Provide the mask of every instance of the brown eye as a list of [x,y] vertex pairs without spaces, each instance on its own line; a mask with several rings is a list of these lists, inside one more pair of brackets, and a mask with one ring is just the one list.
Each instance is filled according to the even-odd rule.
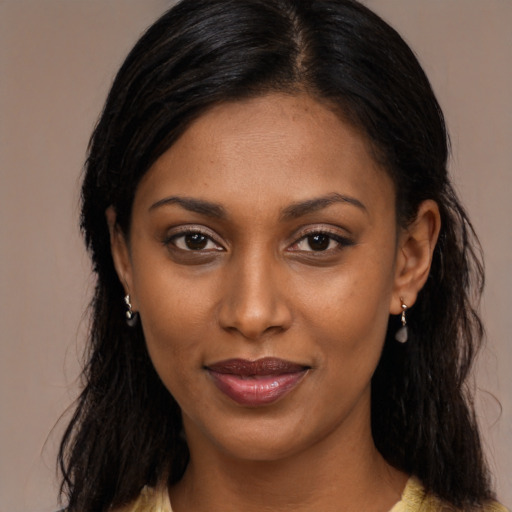
[[173,235],[163,241],[165,245],[171,245],[183,251],[196,252],[203,251],[223,251],[223,247],[218,244],[208,235],[199,231],[194,231],[187,231],[180,234]]
[[331,237],[327,236],[328,235],[318,233],[318,234],[311,235],[306,238],[309,248],[314,251],[324,251],[330,247]]
[[184,242],[187,248],[191,250],[201,250],[205,249],[209,241],[208,237],[200,233],[191,233],[184,236]]
[[289,247],[290,252],[299,251],[303,253],[324,253],[332,255],[336,251],[342,250],[344,247],[348,247],[354,245],[353,240],[335,233],[328,231],[318,230],[320,231],[311,231],[302,236],[300,239]]

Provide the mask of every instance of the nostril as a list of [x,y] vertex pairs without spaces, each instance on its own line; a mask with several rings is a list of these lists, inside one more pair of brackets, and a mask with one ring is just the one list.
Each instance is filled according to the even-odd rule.
[[277,335],[287,330],[291,324],[291,314],[287,307],[283,305],[279,307],[253,309],[234,308],[224,305],[219,320],[222,328],[231,333],[237,333],[247,339],[253,340],[257,340],[270,335]]

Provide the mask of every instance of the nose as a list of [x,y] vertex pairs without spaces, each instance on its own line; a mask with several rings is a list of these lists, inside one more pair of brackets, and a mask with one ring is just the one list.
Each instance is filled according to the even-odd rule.
[[223,329],[241,334],[245,338],[251,340],[261,339],[272,332],[276,333],[286,331],[292,323],[292,311],[285,285],[286,279],[278,262],[269,257],[265,258],[261,255],[254,254],[250,257],[242,259],[228,270],[222,289],[222,297],[219,313],[219,323]]

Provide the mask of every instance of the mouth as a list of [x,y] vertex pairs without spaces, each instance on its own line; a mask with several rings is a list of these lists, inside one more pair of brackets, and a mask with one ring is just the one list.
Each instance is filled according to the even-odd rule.
[[223,393],[238,404],[251,407],[256,407],[273,403],[290,393],[300,383],[311,367],[276,358],[263,358],[253,361],[241,359],[232,359],[218,362],[205,367],[217,388]]

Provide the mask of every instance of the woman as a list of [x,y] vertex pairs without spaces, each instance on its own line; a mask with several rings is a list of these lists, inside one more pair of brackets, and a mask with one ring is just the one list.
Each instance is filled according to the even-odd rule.
[[481,290],[482,272],[472,228],[447,178],[447,137],[441,111],[418,61],[397,33],[359,3],[349,0],[184,0],[155,23],[135,46],[117,76],[92,140],[83,187],[82,226],[97,276],[85,386],[61,447],[60,460],[71,511],[131,510],[191,511],[270,510],[502,510],[492,495],[466,380],[483,332],[470,298]]

